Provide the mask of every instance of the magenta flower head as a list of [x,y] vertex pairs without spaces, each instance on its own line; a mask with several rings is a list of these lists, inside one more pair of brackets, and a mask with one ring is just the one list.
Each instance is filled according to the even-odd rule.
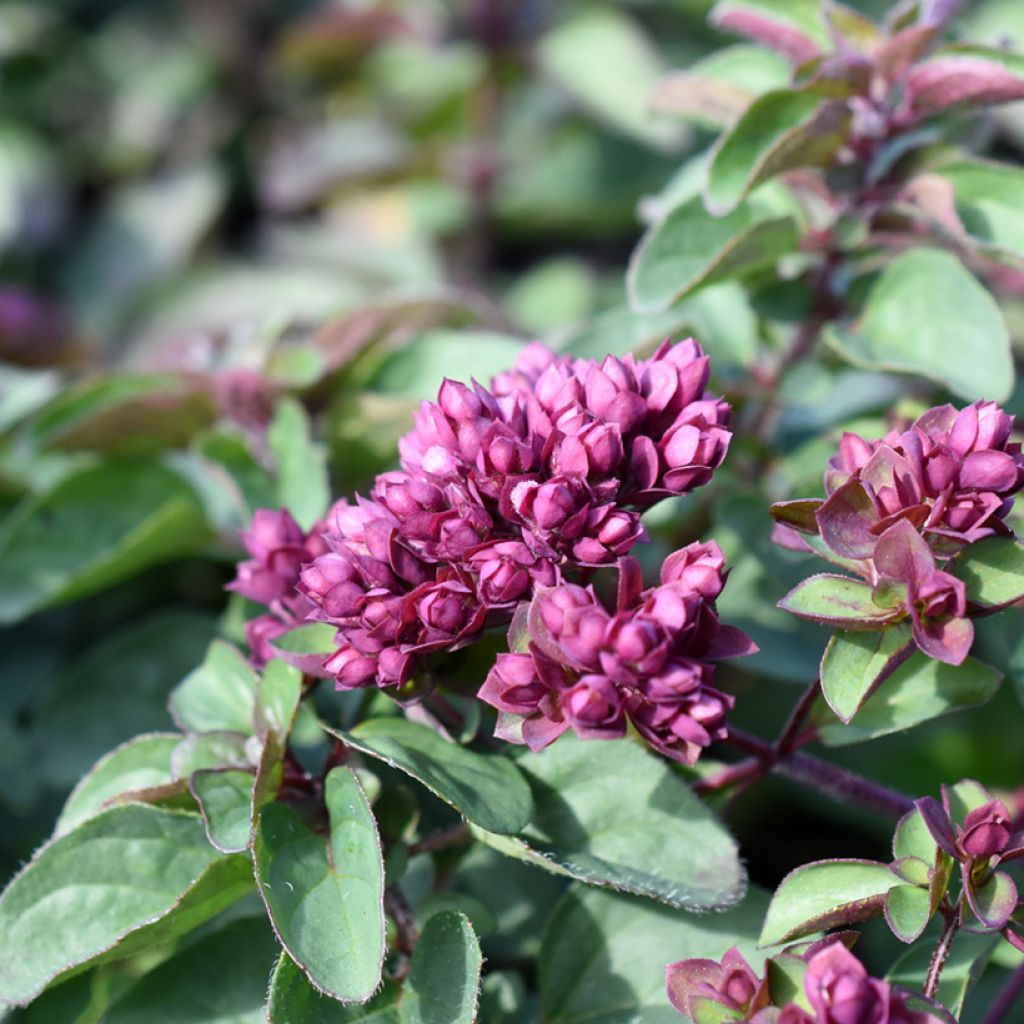
[[718,1015],[714,1019],[742,1021],[751,1021],[756,1013],[770,1005],[770,993],[767,978],[759,978],[740,952],[735,947],[726,952],[721,962],[700,958],[692,958],[669,964],[666,969],[666,983],[669,1000],[678,1011],[694,1021],[702,1020],[706,1014],[701,1004],[713,1004],[706,1009]]
[[239,564],[236,579],[227,586],[255,602],[266,605],[292,594],[299,576],[300,567],[328,549],[322,540],[322,524],[317,524],[308,536],[299,526],[287,510],[260,509],[255,511],[250,529],[242,532],[242,539],[251,558]]

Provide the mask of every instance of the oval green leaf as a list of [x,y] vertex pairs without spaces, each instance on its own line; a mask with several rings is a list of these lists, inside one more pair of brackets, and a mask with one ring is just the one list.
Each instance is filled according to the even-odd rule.
[[917,940],[926,928],[932,915],[931,901],[928,889],[912,885],[897,885],[888,891],[885,901],[884,911],[886,921],[894,935],[907,945]]
[[189,786],[199,805],[209,840],[218,849],[225,853],[241,852],[249,847],[252,811],[253,772],[231,768],[197,771],[191,778]]
[[442,910],[428,918],[412,954],[410,969],[399,1008],[400,1024],[472,1024],[476,1019],[482,957],[477,939],[469,920],[457,910]]
[[318,992],[286,953],[282,953],[271,977],[268,1005],[269,1024],[399,1024],[397,1005],[398,989],[394,984],[386,984],[372,1000],[362,1005],[345,1005]]
[[210,645],[203,663],[187,676],[172,692],[169,703],[172,716],[185,731],[204,732],[222,731],[248,733],[252,731],[255,694],[258,679],[247,660],[238,649],[222,640],[216,640]]
[[910,656],[914,649],[910,628],[903,623],[875,632],[837,632],[829,641],[822,660],[820,676],[823,695],[829,706],[844,723],[848,723],[872,693]]
[[989,537],[971,544],[960,553],[948,567],[948,571],[964,582],[968,601],[993,609],[1005,607],[1024,598],[1024,544],[1012,538]]
[[353,773],[347,768],[334,768],[326,779],[325,798],[331,827],[328,839],[311,830],[289,806],[274,802],[264,806],[258,817],[254,840],[254,858],[258,887],[280,942],[318,990],[344,1002],[366,1002],[379,986],[384,952],[383,863],[378,833],[369,805]]
[[833,574],[819,574],[802,581],[779,602],[779,607],[801,618],[850,630],[877,630],[900,613],[901,609],[884,608],[874,604],[872,586],[863,581]]
[[381,760],[413,777],[458,811],[469,821],[490,832],[512,834],[522,829],[530,819],[533,808],[530,787],[512,762],[503,756],[479,754],[444,739],[428,727],[400,718],[377,718],[363,722],[349,733],[327,729],[332,734],[364,753]]

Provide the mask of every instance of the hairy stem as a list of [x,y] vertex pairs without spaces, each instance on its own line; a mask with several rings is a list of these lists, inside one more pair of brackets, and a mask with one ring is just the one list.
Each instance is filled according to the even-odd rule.
[[1013,972],[986,1015],[983,1024],[1002,1024],[1010,1020],[1009,1014],[1024,990],[1024,963]]
[[951,951],[952,945],[959,928],[959,916],[955,911],[949,910],[946,916],[946,923],[935,949],[929,965],[924,988],[924,995],[931,999],[935,998],[943,969]]
[[820,679],[817,676],[794,707],[775,745],[776,752],[781,757],[785,757],[792,753],[813,735],[814,729],[808,731],[810,735],[804,736],[804,727],[807,719],[821,691]]
[[409,857],[422,853],[435,852],[457,845],[465,844],[470,841],[472,837],[468,827],[463,821],[431,833],[409,847]]
[[777,747],[742,730],[731,728],[727,741],[745,752],[751,754],[760,762],[761,774],[774,772],[842,802],[853,802],[873,812],[898,819],[913,809],[913,801],[910,797],[875,782],[849,770],[801,752],[783,754]]

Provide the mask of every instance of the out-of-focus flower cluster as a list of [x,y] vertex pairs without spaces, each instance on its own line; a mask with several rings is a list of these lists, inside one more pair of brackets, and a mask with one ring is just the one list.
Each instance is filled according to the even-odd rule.
[[[559,357],[537,343],[526,348],[513,369],[496,377],[488,388],[445,380],[436,401],[423,403],[413,430],[399,442],[401,469],[379,475],[369,497],[341,501],[305,536],[287,513],[260,512],[244,540],[252,558],[242,563],[232,588],[271,610],[249,625],[250,646],[257,661],[267,658],[274,638],[307,620],[335,626],[337,648],[321,665],[341,690],[377,684],[397,692],[424,673],[426,656],[467,646],[489,626],[509,624],[516,609],[539,593],[538,613],[551,621],[549,636],[532,653],[502,656],[481,695],[507,712],[526,716],[523,738],[538,747],[571,725],[584,735],[622,735],[627,715],[654,746],[687,762],[721,732],[729,700],[712,687],[710,660],[722,635],[713,606],[725,578],[722,554],[713,544],[684,549],[666,563],[660,587],[643,595],[632,582],[634,602],[611,616],[599,605],[593,591],[572,581],[625,557],[645,537],[641,511],[665,497],[684,494],[708,481],[727,453],[729,405],[707,393],[708,359],[694,340],[663,346],[647,360],[608,357],[602,362]],[[565,658],[570,631],[587,615],[607,620],[607,631],[593,651]],[[750,642],[733,637],[735,648],[747,650]]]
[[478,696],[502,712],[497,735],[541,749],[570,727],[583,738],[624,736],[628,720],[653,747],[672,759],[692,764],[709,743],[725,736],[725,717],[733,698],[714,688],[714,659],[753,653],[756,649],[742,632],[719,623],[714,604],[725,583],[725,559],[716,543],[693,544],[674,553],[662,566],[660,585],[642,592],[639,566],[631,559],[622,560],[616,612],[604,608],[592,588],[569,583],[537,591],[527,619],[528,650],[500,655]]
[[964,583],[939,566],[971,544],[991,536],[1014,536],[1006,521],[1016,495],[1024,486],[1024,456],[1019,443],[1011,441],[1014,419],[993,402],[978,401],[959,411],[948,404],[929,410],[905,430],[895,430],[880,440],[870,441],[847,432],[825,474],[825,500],[780,503],[771,509],[779,524],[775,538],[787,546],[807,550],[808,544],[800,534],[819,536],[816,552],[858,573],[873,586],[878,606],[892,608],[891,622],[909,618],[917,646],[930,657],[960,665],[972,645],[974,630],[968,618]]
[[938,1024],[945,1019],[930,1011],[923,997],[913,996],[872,977],[841,940],[832,937],[813,944],[801,957],[787,952],[778,957],[787,961],[787,977],[802,976],[803,997],[783,1004],[772,994],[769,971],[761,979],[736,948],[727,952],[720,963],[705,959],[688,959],[669,965],[666,970],[668,994],[673,1006],[697,1024],[727,1021],[754,1024]]

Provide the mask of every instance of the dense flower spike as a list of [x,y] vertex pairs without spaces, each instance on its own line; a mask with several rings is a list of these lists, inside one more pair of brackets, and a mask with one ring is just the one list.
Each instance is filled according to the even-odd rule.
[[603,606],[592,588],[566,583],[536,592],[528,615],[529,652],[500,655],[478,696],[500,711],[499,736],[540,749],[570,727],[583,738],[623,736],[629,721],[652,746],[670,758],[692,765],[706,746],[726,735],[725,717],[733,699],[714,687],[714,659],[753,653],[757,649],[741,631],[720,625],[713,605],[726,579],[725,559],[716,543],[697,544],[679,550],[664,563],[660,585],[640,593],[638,565],[626,559],[620,568],[619,605],[613,614]]
[[[551,587],[579,568],[612,564],[646,538],[639,512],[664,496],[682,494],[707,481],[729,448],[728,405],[705,392],[709,361],[694,341],[664,345],[648,360],[608,358],[602,363],[558,357],[540,345],[527,346],[516,366],[487,387],[445,380],[436,401],[423,404],[412,431],[399,442],[402,469],[379,476],[369,499],[338,503],[328,517],[325,550],[300,572],[299,589],[310,606],[310,617],[337,626],[339,649],[323,666],[343,689],[367,685],[401,686],[410,680],[426,654],[471,643],[486,626],[509,621],[517,603],[529,600],[536,587]],[[588,697],[579,689],[571,704],[580,726],[596,714],[598,688]],[[671,728],[660,721],[650,729]]]
[[[839,939],[826,939],[811,946],[805,953],[802,961],[791,953],[782,955],[803,973],[803,1000],[782,1005],[773,1002],[768,972],[760,979],[736,948],[729,950],[720,963],[704,959],[690,959],[671,964],[666,968],[667,991],[673,1006],[697,1024],[713,1021],[748,1022],[752,1024],[940,1024],[941,1018],[927,1009],[910,1007],[909,997],[883,981],[870,977],[862,964]],[[922,1007],[929,1005],[920,999]]]

